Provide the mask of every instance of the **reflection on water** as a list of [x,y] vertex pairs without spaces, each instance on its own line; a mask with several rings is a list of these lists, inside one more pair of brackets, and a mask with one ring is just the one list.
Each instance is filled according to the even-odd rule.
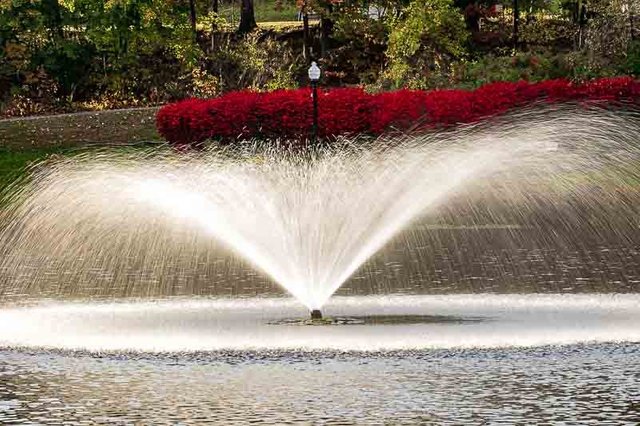
[[272,424],[294,423],[357,424],[499,424],[564,422],[586,424],[636,424],[640,416],[640,382],[638,376],[640,344],[550,347],[527,349],[445,351],[359,355],[329,352],[300,356],[295,353],[194,354],[177,356],[117,355],[102,357],[82,354],[0,352],[0,423],[75,424],[243,424],[261,422]]
[[[397,238],[373,258],[338,290],[337,295],[361,295],[394,293],[417,294],[439,294],[484,292],[501,293],[640,293],[640,229],[632,229],[601,235],[591,234],[584,229],[562,234],[544,233],[532,228],[464,228],[434,229],[430,227],[418,227]],[[23,259],[23,276],[14,276],[0,269],[0,292],[5,300],[22,300],[26,297],[87,297],[106,298],[128,296],[208,295],[225,296],[281,296],[285,292],[257,271],[210,242],[211,246],[184,247],[176,256],[162,259],[162,263],[151,269],[141,268],[136,259],[123,258],[118,266],[119,278],[115,280],[111,268],[98,263],[78,279],[53,259]],[[16,293],[27,288],[28,294]],[[29,280],[29,285],[19,284]]]

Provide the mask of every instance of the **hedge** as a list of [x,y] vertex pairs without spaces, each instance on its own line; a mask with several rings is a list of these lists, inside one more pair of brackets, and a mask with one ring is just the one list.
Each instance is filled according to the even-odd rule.
[[[462,90],[454,89],[427,91],[406,90],[369,94],[359,88],[341,88],[319,91],[319,121],[318,136],[322,138],[362,134],[378,135],[390,131],[401,131],[442,127],[474,122],[515,108],[542,102],[550,103],[583,102],[608,105],[623,102],[640,103],[640,82],[626,76],[594,80],[579,84],[562,79],[534,83],[522,82],[501,82],[488,84],[474,90]],[[299,140],[308,138],[312,127],[312,106],[310,89],[304,88],[295,90],[282,90],[264,93],[248,91],[231,92],[220,97],[211,99],[189,99],[166,105],[159,110],[156,119],[158,131],[170,144],[179,145],[199,144],[211,139],[226,143],[249,138]]]

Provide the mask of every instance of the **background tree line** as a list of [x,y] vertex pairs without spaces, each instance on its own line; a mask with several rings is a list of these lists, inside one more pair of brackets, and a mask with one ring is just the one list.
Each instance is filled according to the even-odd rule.
[[[636,41],[640,0],[519,0],[516,12],[513,1],[497,6],[494,0],[356,0],[244,0],[225,2],[219,0],[0,0],[0,104],[2,115],[23,115],[56,110],[92,109],[155,104],[191,96],[214,96],[225,91],[247,88],[267,90],[303,85],[309,60],[318,59],[325,72],[323,85],[366,85],[371,91],[402,87],[427,88],[451,86],[472,87],[489,81],[567,77],[576,79],[619,74],[640,73],[640,48]],[[283,22],[258,27],[256,21],[292,21],[300,9],[308,26]]]

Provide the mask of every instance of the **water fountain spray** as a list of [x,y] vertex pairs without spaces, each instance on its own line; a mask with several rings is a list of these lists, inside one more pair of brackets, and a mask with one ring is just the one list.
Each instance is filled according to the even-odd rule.
[[[68,290],[96,280],[89,273],[98,269],[110,285],[147,294],[159,285],[168,294],[176,286],[162,275],[167,262],[183,262],[179,270],[192,270],[186,250],[216,241],[216,251],[231,252],[289,292],[309,309],[312,319],[322,319],[321,308],[331,296],[366,261],[417,218],[445,204],[453,195],[476,190],[479,182],[493,182],[486,186],[501,198],[520,197],[522,206],[533,205],[539,197],[560,197],[588,181],[595,174],[637,161],[635,145],[639,121],[604,112],[584,110],[526,112],[489,125],[414,136],[385,137],[372,142],[340,141],[333,146],[303,152],[243,145],[239,148],[216,148],[193,154],[160,151],[126,154],[109,152],[72,157],[35,169],[30,181],[10,194],[0,228],[0,266],[10,273],[0,277],[0,286],[27,290],[43,284],[54,268],[57,285]],[[130,271],[133,267],[158,274],[151,285]],[[558,149],[539,149],[541,141]]]

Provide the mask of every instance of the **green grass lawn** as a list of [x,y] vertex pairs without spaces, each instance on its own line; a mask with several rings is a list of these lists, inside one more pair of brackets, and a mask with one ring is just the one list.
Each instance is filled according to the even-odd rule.
[[52,154],[65,155],[72,150],[69,148],[49,147],[51,148],[35,148],[23,150],[17,150],[0,148],[0,194],[14,181],[24,174],[30,165],[42,161]]
[[[283,1],[278,7],[274,1],[259,0],[254,2],[254,13],[257,22],[270,22],[295,21],[298,10],[294,1],[288,0]],[[233,3],[221,4],[220,11],[220,15],[226,19],[229,23],[238,23],[240,15],[240,2],[231,2]]]
[[139,108],[133,109],[65,114],[4,120],[0,120],[0,191],[4,190],[10,183],[22,175],[31,164],[41,161],[53,154],[70,155],[94,147],[117,146],[125,146],[133,144],[157,143],[163,141],[156,131],[155,122],[156,108]]
[[114,147],[145,146],[162,142],[161,137],[157,134],[155,126],[155,116],[157,108],[131,109],[31,117],[18,119],[0,120],[0,192],[7,188],[9,184],[24,174],[26,170],[31,164],[39,162],[54,154],[61,155],[71,155],[91,149],[109,146]]
[[[97,152],[106,149],[102,146],[84,146],[82,147],[46,147],[23,149],[24,150],[0,148],[0,195],[16,180],[25,176],[28,172],[30,167],[47,159],[52,156],[71,156],[93,151]],[[136,145],[111,147],[107,148],[111,151],[126,152],[132,150],[139,150],[148,149],[151,145],[141,143]]]

